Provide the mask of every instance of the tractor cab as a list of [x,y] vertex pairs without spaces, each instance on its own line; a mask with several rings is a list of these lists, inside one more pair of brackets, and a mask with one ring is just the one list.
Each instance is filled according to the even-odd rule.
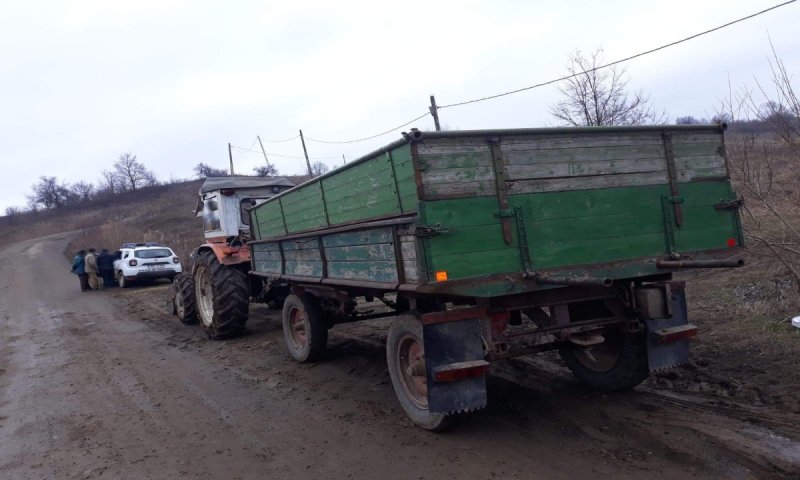
[[207,243],[204,247],[213,250],[220,262],[228,264],[250,261],[246,249],[241,249],[250,238],[250,219],[249,210],[255,206],[280,193],[293,187],[294,183],[283,177],[226,176],[228,177],[208,177],[201,186],[195,214],[203,219],[204,236]]

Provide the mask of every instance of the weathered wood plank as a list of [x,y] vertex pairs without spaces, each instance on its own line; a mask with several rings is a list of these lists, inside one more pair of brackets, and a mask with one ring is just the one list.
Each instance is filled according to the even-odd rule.
[[663,172],[653,172],[609,175],[581,176],[562,178],[541,179],[512,181],[508,182],[510,194],[536,193],[545,192],[610,188],[663,184],[667,182],[667,173]]
[[400,247],[402,259],[405,260],[412,260],[416,261],[417,257],[417,243],[415,238],[411,237],[411,240],[406,240],[407,237],[401,237]]
[[374,228],[376,229],[363,230],[326,235],[322,237],[323,245],[327,248],[334,247],[388,243],[392,243],[393,237],[391,228]]
[[403,260],[403,266],[405,278],[407,283],[419,283],[419,274],[416,260]]
[[291,261],[287,259],[285,262],[285,274],[292,275],[306,276],[316,278],[321,278],[323,271],[322,264],[321,262],[307,261]]
[[344,263],[356,261],[366,261],[370,260],[379,261],[395,261],[395,252],[393,244],[387,244],[358,245],[335,247],[330,247],[325,249],[326,260],[330,262],[340,262]]
[[662,145],[649,145],[645,146],[638,145],[634,146],[613,146],[535,150],[503,150],[506,158],[506,163],[510,165],[575,162],[598,161],[610,162],[623,160],[650,159],[656,160],[664,158],[664,150]]
[[328,278],[335,278],[353,280],[360,280],[384,282],[398,282],[397,265],[394,261],[381,261],[371,260],[369,261],[337,262],[332,262],[328,264]]
[[445,169],[425,170],[422,172],[423,184],[428,185],[447,183],[482,182],[487,181],[494,181],[494,174],[493,170],[490,166],[480,167],[450,168]]
[[638,159],[603,161],[580,161],[560,163],[523,164],[511,165],[506,166],[506,176],[510,181],[529,179],[577,176],[598,175],[607,175],[666,171],[666,165],[663,158],[648,158],[646,159]]
[[492,196],[496,194],[496,187],[494,182],[480,181],[475,182],[467,182],[459,183],[423,185],[425,195],[445,195],[484,196]]
[[452,153],[418,155],[420,167],[424,170],[431,170],[453,168],[466,168],[492,166],[492,161],[490,152],[487,146],[486,152]]

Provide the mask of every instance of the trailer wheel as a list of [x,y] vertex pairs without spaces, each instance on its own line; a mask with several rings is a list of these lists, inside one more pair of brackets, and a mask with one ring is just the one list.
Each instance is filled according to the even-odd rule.
[[183,273],[174,277],[173,288],[174,294],[173,298],[174,312],[182,323],[187,324],[194,324],[198,323],[194,283],[193,276]]
[[644,335],[623,332],[618,330],[609,330],[604,332],[605,342],[588,348],[572,348],[559,350],[560,355],[573,374],[594,388],[604,391],[620,391],[629,390],[638,385],[649,376],[648,359]]
[[243,332],[248,318],[249,300],[249,292],[246,273],[234,266],[226,266],[219,263],[213,252],[207,251],[199,253],[194,275],[194,286],[197,311],[201,325],[209,338],[214,339],[228,338]]
[[421,321],[413,315],[405,314],[397,317],[390,327],[387,340],[387,364],[393,387],[399,402],[409,418],[416,424],[422,428],[433,431],[441,431],[450,425],[453,417],[447,414],[430,412],[428,407],[427,390],[427,379],[425,371],[425,356]]
[[328,329],[316,299],[311,294],[303,293],[301,294],[290,294],[284,301],[282,313],[282,323],[285,342],[292,357],[298,362],[313,362],[319,360],[324,353],[327,345]]

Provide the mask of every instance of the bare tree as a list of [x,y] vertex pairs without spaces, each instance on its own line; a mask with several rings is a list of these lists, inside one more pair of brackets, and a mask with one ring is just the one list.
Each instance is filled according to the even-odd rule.
[[772,126],[771,131],[765,134],[747,128],[732,128],[726,143],[731,176],[745,199],[745,233],[751,244],[764,247],[769,255],[780,262],[793,275],[796,287],[800,290],[800,229],[796,226],[797,214],[800,209],[800,190],[797,185],[796,162],[800,155],[800,130],[795,130],[795,123],[799,118],[790,105],[795,101],[800,114],[800,106],[789,74],[773,49],[773,57],[769,63],[773,66],[771,79],[775,89],[771,94],[755,79],[759,96],[745,86],[736,92],[731,87],[728,97],[722,100],[717,117],[726,119],[736,126],[744,124],[754,118]]
[[268,165],[255,167],[253,170],[256,176],[264,177],[271,176],[278,176],[278,171],[274,164],[270,164]]
[[97,188],[98,192],[104,192],[114,194],[121,192],[123,189],[122,183],[115,172],[107,170],[103,170],[101,173],[101,178],[98,183],[98,187]]
[[125,153],[119,156],[118,161],[114,163],[114,172],[117,178],[124,186],[125,189],[134,191],[142,187],[153,185],[157,183],[155,176],[146,166],[137,160],[136,156],[129,153]]
[[220,169],[201,162],[197,164],[194,168],[195,175],[199,178],[218,177],[230,175],[226,169]]
[[80,181],[71,185],[70,190],[71,188],[72,193],[76,196],[78,200],[83,201],[88,200],[94,195],[95,189],[94,185],[92,183],[84,181]]
[[675,121],[675,125],[695,125],[699,124],[710,123],[705,119],[699,119],[691,115],[687,115],[685,116],[677,117]]
[[16,206],[9,206],[5,208],[5,216],[7,217],[11,217],[19,215],[22,213],[22,209],[20,207]]
[[311,168],[312,176],[315,177],[319,176],[329,171],[330,168],[324,163],[320,161],[317,161],[311,164]]
[[564,81],[559,88],[564,98],[550,109],[552,115],[570,126],[636,125],[664,123],[664,114],[655,111],[649,98],[641,92],[629,92],[625,69],[614,66],[599,69],[603,64],[602,49],[598,49],[587,58],[582,52],[576,51],[570,56],[567,68],[572,77]]
[[32,186],[33,193],[29,198],[29,202],[34,206],[41,206],[46,209],[58,208],[70,203],[70,189],[63,183],[58,181],[57,177],[51,176],[41,176],[38,182]]

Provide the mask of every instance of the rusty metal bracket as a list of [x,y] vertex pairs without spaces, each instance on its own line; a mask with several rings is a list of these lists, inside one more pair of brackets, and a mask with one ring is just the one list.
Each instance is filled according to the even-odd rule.
[[665,195],[661,197],[662,203],[662,210],[664,225],[664,232],[667,251],[670,257],[674,259],[680,257],[676,249],[672,215],[673,211],[672,206],[679,205],[672,202],[669,196]]
[[[662,135],[664,145],[667,170],[671,194],[674,199],[680,198],[678,186],[678,181],[675,163],[672,139],[672,134],[664,132]],[[674,222],[679,227],[683,224],[683,214],[681,204],[682,198],[680,202],[672,202],[672,206],[674,213]]]
[[523,270],[523,278],[532,278],[536,276],[536,272],[534,271],[528,245],[526,227],[522,207],[518,206],[514,206],[514,212],[516,219],[519,247]]
[[[508,211],[509,207],[508,200],[508,191],[505,179],[505,164],[504,159],[500,145],[500,141],[498,137],[487,138],[490,148],[495,178],[497,195],[499,207],[501,212]],[[502,231],[504,240],[507,245],[511,245],[513,241],[512,232],[511,218],[501,215],[500,218]]]

